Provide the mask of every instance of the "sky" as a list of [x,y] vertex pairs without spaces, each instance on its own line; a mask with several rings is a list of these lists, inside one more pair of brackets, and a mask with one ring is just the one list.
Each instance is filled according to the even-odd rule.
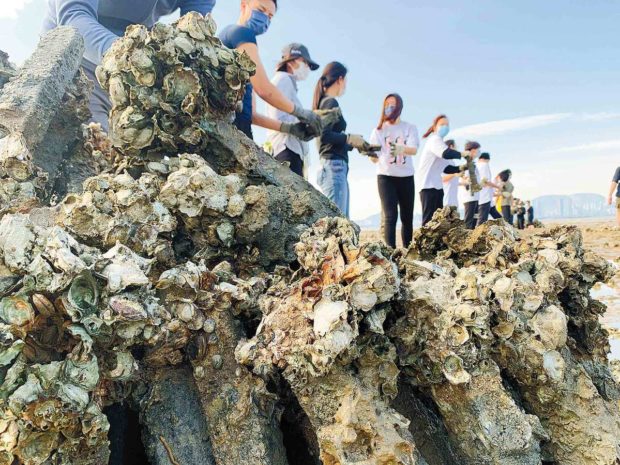
[[[315,0],[311,2],[279,0],[280,7],[268,33],[258,39],[262,59],[267,69],[273,70],[286,43],[301,42],[308,47],[314,60],[323,65],[337,59],[349,68],[347,93],[339,100],[350,132],[369,136],[380,115],[384,96],[394,91],[401,94],[405,103],[402,118],[424,132],[437,114],[445,113],[450,117],[452,134],[461,148],[466,140],[477,140],[492,157],[491,165],[494,173],[506,168],[512,169],[516,196],[526,199],[548,194],[598,193],[606,196],[615,167],[620,166],[620,32],[620,0],[444,0],[440,2],[425,0]],[[35,47],[48,0],[0,0],[0,47],[19,65]],[[352,151],[350,155],[351,218],[363,219],[380,211],[374,164]],[[219,0],[213,14],[220,27],[237,21],[238,0]],[[309,107],[319,71],[300,84],[301,101]],[[310,171],[310,181],[315,181],[319,165],[314,142]],[[257,143],[264,142],[264,131],[255,131]]]

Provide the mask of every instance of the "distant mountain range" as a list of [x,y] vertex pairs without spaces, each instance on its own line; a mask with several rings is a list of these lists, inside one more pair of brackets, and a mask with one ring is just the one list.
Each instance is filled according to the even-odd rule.
[[606,202],[606,198],[602,195],[589,193],[580,193],[571,195],[549,195],[536,198],[532,202],[535,212],[537,218],[542,219],[574,218],[595,217],[605,217],[614,215],[614,207],[608,206]]
[[[549,195],[536,198],[532,200],[536,218],[541,220],[548,219],[575,218],[596,218],[613,216],[615,207],[611,207],[606,204],[606,198],[602,195],[590,193],[581,193],[570,195]],[[381,224],[381,214],[379,213],[355,222],[363,229],[370,230],[380,229]],[[416,214],[414,220],[414,226],[419,226],[422,218]]]

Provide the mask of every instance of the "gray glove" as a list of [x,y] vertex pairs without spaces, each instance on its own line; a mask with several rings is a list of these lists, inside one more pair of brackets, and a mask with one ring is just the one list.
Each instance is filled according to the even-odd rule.
[[301,123],[305,123],[309,126],[309,131],[315,136],[319,136],[322,131],[322,122],[319,116],[312,111],[296,106],[291,114],[299,119]]
[[305,142],[309,141],[316,137],[311,131],[308,125],[305,123],[298,122],[300,123],[282,123],[280,128],[280,132],[284,133],[289,134]]
[[363,151],[364,148],[368,145],[364,140],[363,136],[355,134],[348,134],[346,143],[359,151]]

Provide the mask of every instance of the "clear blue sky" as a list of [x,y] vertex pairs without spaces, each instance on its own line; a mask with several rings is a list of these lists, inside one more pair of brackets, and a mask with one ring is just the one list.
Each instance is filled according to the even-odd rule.
[[[475,138],[492,154],[492,169],[513,168],[517,197],[528,198],[548,193],[607,192],[613,171],[620,163],[620,0],[490,0],[433,2],[429,0],[320,0],[311,2],[280,0],[281,5],[269,32],[260,38],[261,57],[269,70],[276,65],[283,45],[296,40],[307,45],[314,59],[323,65],[332,60],[342,61],[350,68],[348,93],[340,100],[351,132],[369,135],[379,116],[383,95],[398,91],[406,101],[403,117],[423,132],[437,113],[448,113],[459,141]],[[0,47],[20,63],[34,46],[47,0],[13,0],[0,8]],[[352,217],[357,220],[379,211],[373,165],[352,152],[350,180],[353,192]],[[237,20],[238,1],[220,0],[213,14],[220,27]],[[302,101],[310,106],[312,89],[319,72],[301,85]],[[315,154],[310,177],[315,179],[318,163]],[[262,143],[263,132],[257,131],[257,141]]]

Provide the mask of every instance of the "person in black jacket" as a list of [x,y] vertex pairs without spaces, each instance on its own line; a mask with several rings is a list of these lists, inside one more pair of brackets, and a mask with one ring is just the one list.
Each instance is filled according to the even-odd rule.
[[[343,215],[349,218],[349,190],[348,177],[349,165],[348,152],[354,148],[362,151],[368,144],[361,135],[346,134],[347,122],[341,114],[339,119],[334,123],[324,126],[319,141],[319,149],[321,168],[318,177],[318,183],[323,194],[338,206]],[[347,68],[339,62],[331,62],[325,68],[316,86],[313,104],[313,109],[326,110],[340,108],[337,99],[345,93],[347,82]]]

